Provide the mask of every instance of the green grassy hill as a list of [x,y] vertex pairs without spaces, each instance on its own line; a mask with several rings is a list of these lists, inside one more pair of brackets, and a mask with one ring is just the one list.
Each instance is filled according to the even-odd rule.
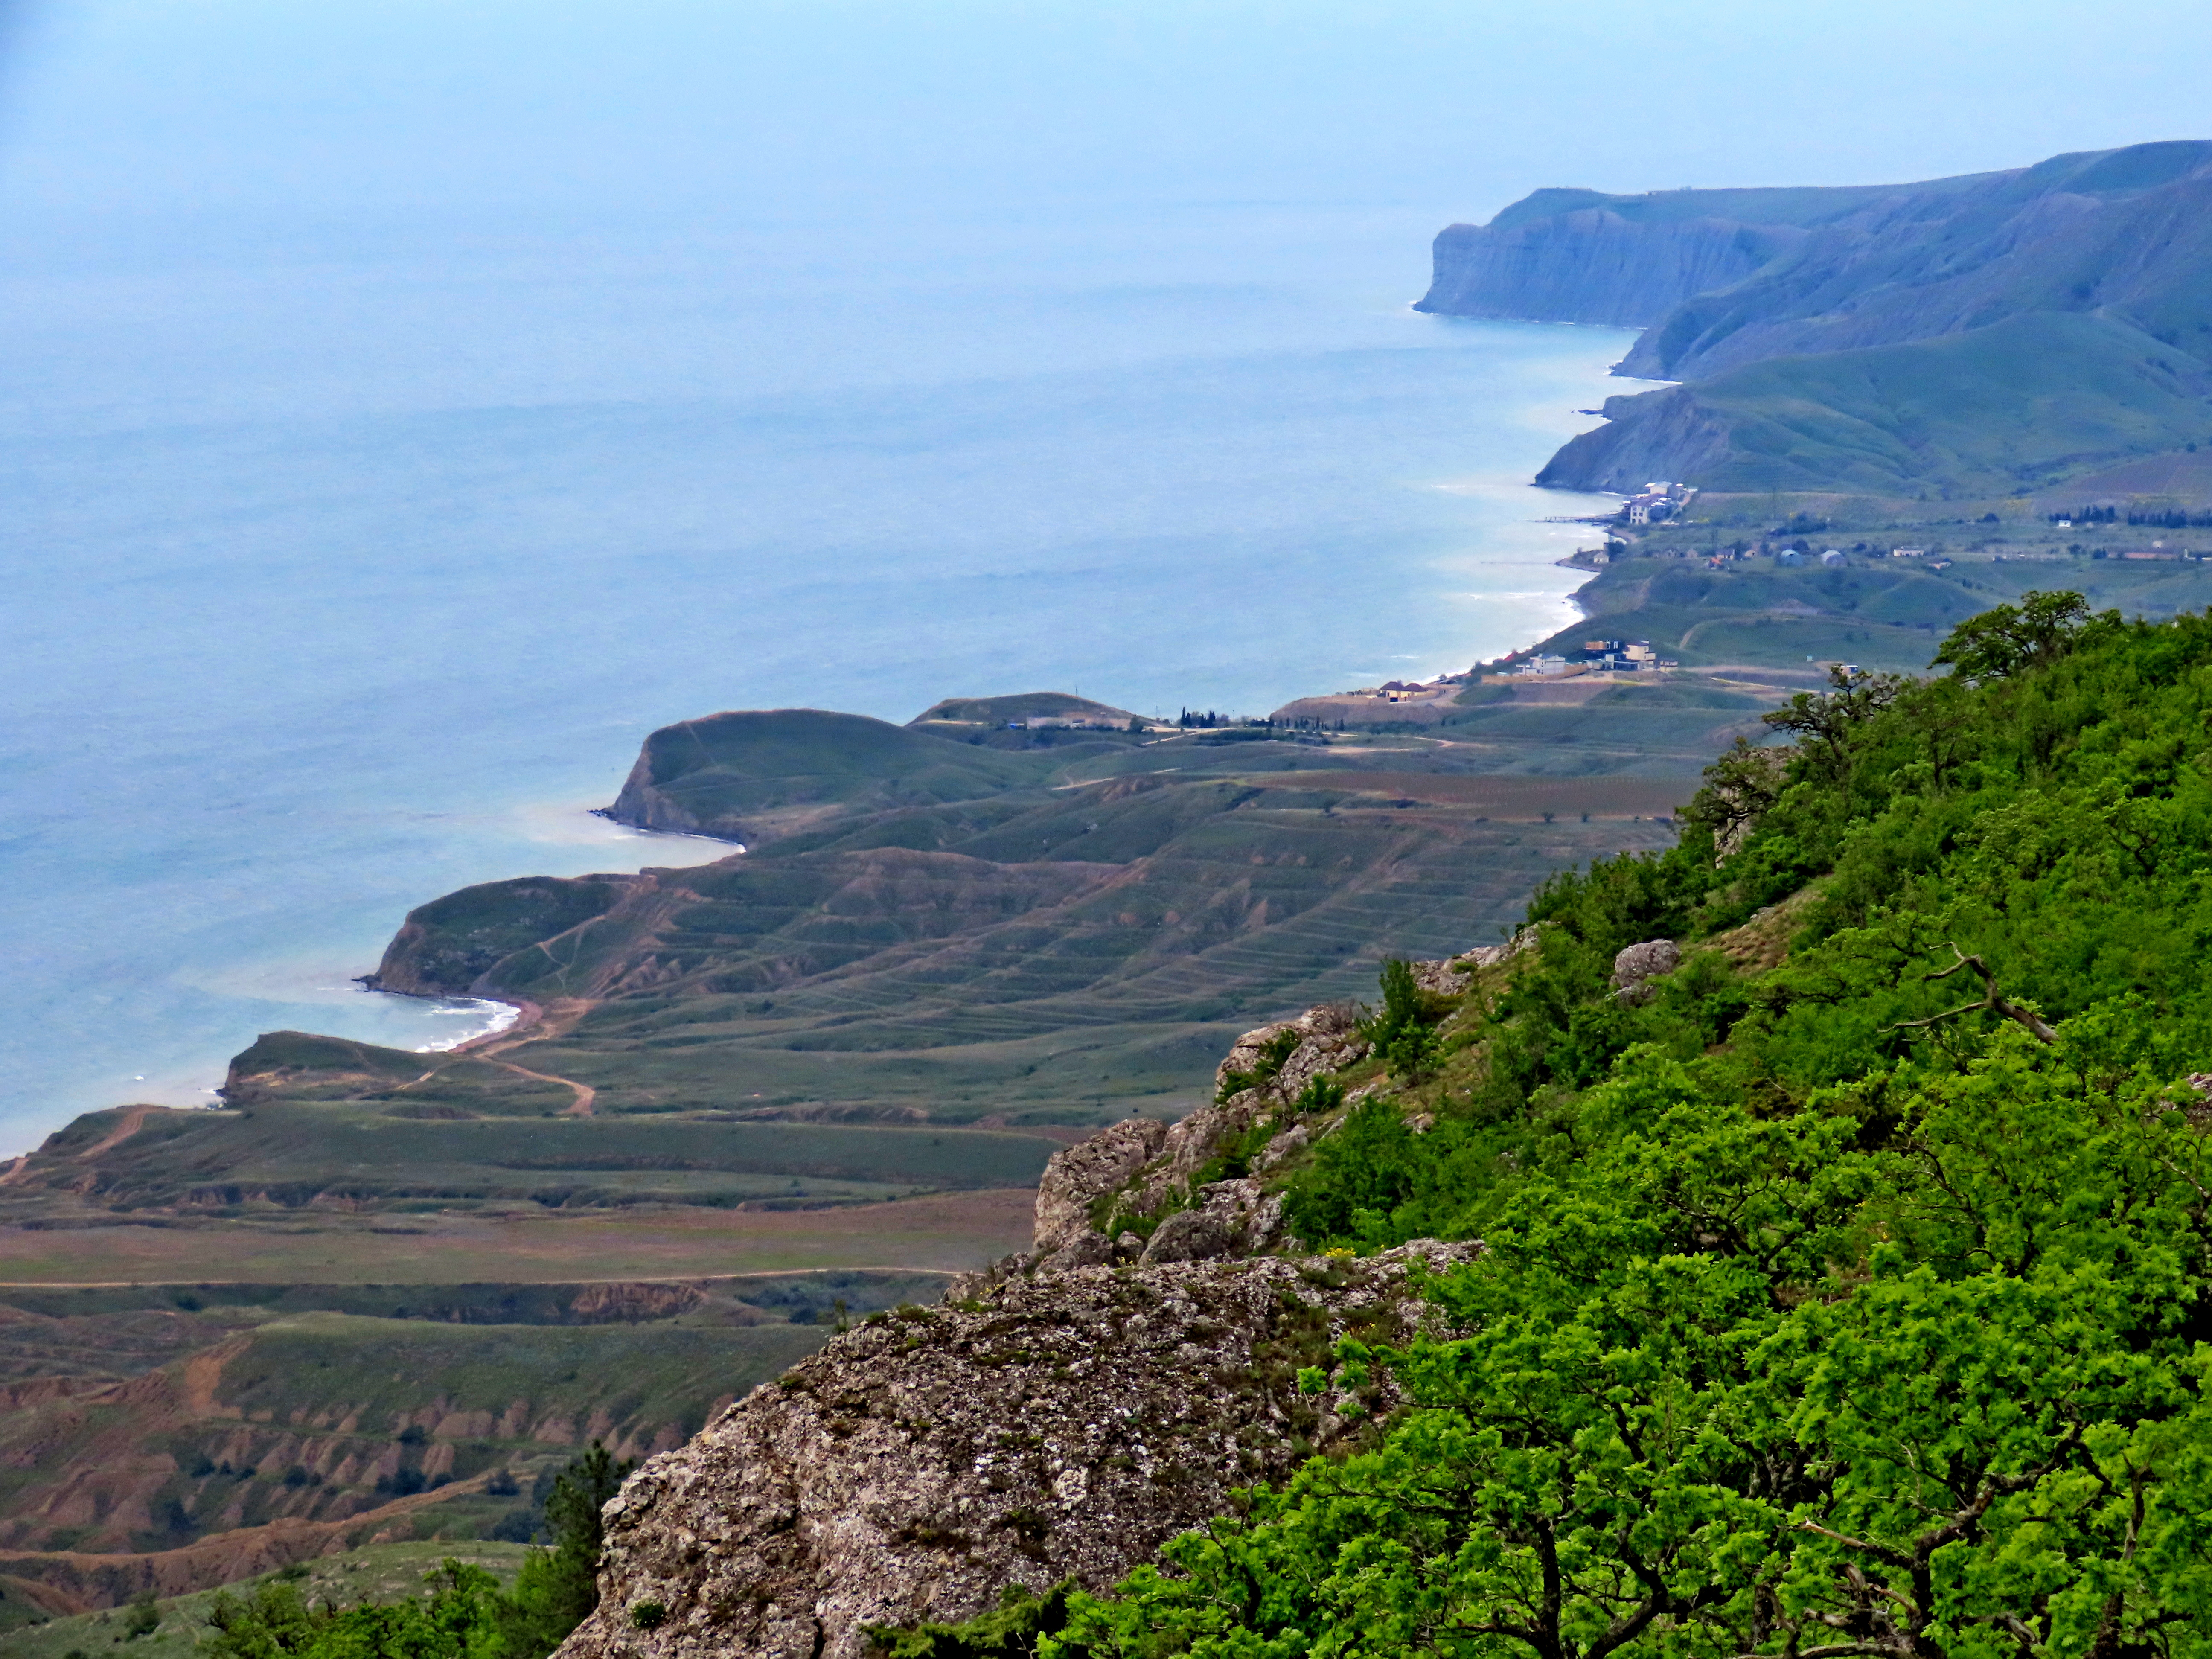
[[1632,490],[1649,477],[1688,477],[1709,489],[1729,491],[1836,489],[1874,495],[1956,496],[2024,493],[2126,459],[2171,451],[2212,435],[2212,371],[2203,359],[2109,318],[2040,312],[1928,342],[1758,362],[1685,387],[1607,401],[1611,423],[1573,441],[1539,474],[1539,482]]
[[639,827],[711,835],[750,842],[767,839],[783,827],[850,809],[964,799],[1039,780],[1043,769],[1035,762],[860,716],[810,709],[731,712],[679,723],[651,734],[609,815]]
[[992,726],[1041,717],[1076,718],[1111,720],[1124,725],[1135,716],[1129,711],[1066,693],[1041,692],[986,697],[951,697],[940,700],[908,723],[910,727],[926,728],[939,723],[963,726]]
[[[2212,438],[2212,143],[2175,141],[2058,156],[2031,168],[1869,191],[1690,192],[1582,201],[1588,192],[1542,191],[1481,232],[1457,227],[1438,240],[1438,285],[1456,295],[1444,310],[1581,319],[1609,301],[1587,290],[1611,283],[1646,329],[1616,372],[1684,385],[1606,402],[1607,425],[1571,441],[1539,474],[1540,483],[1628,493],[1658,477],[1718,490],[1840,490],[1914,498],[2021,494]],[[1527,290],[1521,308],[1498,312],[1489,289]],[[1499,236],[1516,241],[1515,258],[1493,258]]]

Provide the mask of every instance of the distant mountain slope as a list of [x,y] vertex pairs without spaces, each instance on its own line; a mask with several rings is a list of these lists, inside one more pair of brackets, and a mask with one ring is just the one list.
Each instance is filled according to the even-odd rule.
[[1627,492],[1652,478],[1686,478],[1719,490],[1844,490],[1881,495],[2019,493],[2047,486],[2081,471],[2176,447],[2212,429],[2212,370],[2204,361],[2109,318],[2035,312],[1940,340],[1753,363],[1685,386],[1607,401],[1607,424],[1569,442],[1537,477],[1542,484]]
[[1540,474],[1539,482],[1577,489],[1627,489],[1662,477],[1720,489],[1817,489],[1959,495],[2019,493],[2212,435],[2212,142],[2174,141],[2057,156],[2032,167],[1888,188],[1671,192],[1628,198],[1576,191],[1540,191],[1483,228],[1453,226],[1437,238],[1436,281],[1422,308],[1450,313],[1650,325],[1616,372],[1686,383],[1680,391],[1607,401],[1608,426],[1571,441]]
[[2111,153],[2061,156],[2014,174],[1992,175],[1969,189],[1926,191],[1876,201],[1812,229],[1789,254],[1729,290],[1691,297],[1646,333],[1620,366],[1625,375],[1695,380],[1756,361],[1892,344],[1971,331],[2006,318],[2034,313],[2095,313],[2135,326],[2169,344],[2194,349],[2212,339],[2212,143],[2155,143]]
[[1902,196],[1937,194],[1970,187],[1995,174],[1889,186],[1684,190],[1626,197],[1578,189],[1542,189],[1502,210],[1486,225],[1454,224],[1436,237],[1432,286],[1414,308],[1439,314],[1647,326],[1692,296],[1739,283],[1803,243],[1811,227]]

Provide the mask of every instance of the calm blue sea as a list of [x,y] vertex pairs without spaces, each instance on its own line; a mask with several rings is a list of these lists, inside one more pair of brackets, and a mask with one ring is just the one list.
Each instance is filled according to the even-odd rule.
[[1145,710],[1263,711],[1297,694],[1462,667],[1549,631],[1570,617],[1571,527],[1537,522],[1585,507],[1522,482],[1601,396],[1626,336],[1583,328],[1443,321],[1414,314],[1437,210],[1158,200],[862,215],[397,213],[282,222],[26,210],[0,236],[0,1152],[21,1151],[82,1109],[135,1100],[205,1103],[229,1056],[263,1030],[299,1026],[419,1047],[479,1029],[483,1015],[355,990],[408,907],[473,880],[698,860],[719,848],[625,833],[595,818],[652,726],[720,708],[809,704],[905,720],[939,696],[1061,688]]

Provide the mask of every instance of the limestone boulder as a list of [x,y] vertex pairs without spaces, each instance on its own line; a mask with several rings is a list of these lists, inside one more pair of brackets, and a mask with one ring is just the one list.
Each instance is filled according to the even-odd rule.
[[650,1459],[608,1506],[599,1609],[560,1649],[561,1659],[865,1659],[867,1625],[963,1620],[994,1605],[1008,1583],[1111,1585],[1175,1534],[1226,1510],[1231,1488],[1284,1479],[1310,1447],[1328,1450],[1397,1403],[1394,1383],[1378,1371],[1356,1413],[1340,1398],[1300,1395],[1297,1370],[1327,1364],[1334,1339],[1353,1321],[1398,1341],[1437,1321],[1412,1274],[1472,1259],[1480,1247],[1419,1243],[1352,1263],[1266,1259],[1178,1261],[1008,1279],[970,1308],[908,1309],[873,1318],[726,1410],[685,1447]]
[[1611,981],[1619,1000],[1633,1003],[1648,1000],[1651,994],[1649,980],[1674,971],[1682,961],[1680,949],[1673,940],[1661,939],[1628,945],[1616,954]]
[[1157,1120],[1132,1118],[1053,1154],[1040,1181],[1035,1213],[1034,1250],[1041,1257],[1051,1255],[1094,1231],[1091,1211],[1097,1200],[1123,1187],[1160,1152],[1170,1133],[1169,1125]]

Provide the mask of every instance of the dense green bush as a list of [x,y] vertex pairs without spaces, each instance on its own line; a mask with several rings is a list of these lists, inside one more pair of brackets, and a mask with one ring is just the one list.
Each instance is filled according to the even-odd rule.
[[[1389,1103],[1363,1102],[1316,1152],[1290,1194],[1294,1224],[1310,1241],[1370,1249],[1427,1234],[1484,1238],[1483,1256],[1431,1285],[1457,1334],[1379,1354],[1346,1344],[1341,1367],[1394,1366],[1414,1402],[1371,1450],[1263,1490],[1103,1598],[1076,1595],[1033,1642],[1045,1659],[1400,1653],[1494,1659],[2203,1659],[2212,1653],[2212,1109],[2190,1081],[2212,1052],[2212,620],[2128,625],[2067,595],[2032,595],[1957,629],[1933,682],[1855,677],[1770,715],[1787,750],[1738,749],[1710,772],[1674,848],[1558,877],[1531,905],[1539,939],[1492,1001],[1462,1016],[1427,1134],[1413,1135]],[[1616,951],[1662,935],[1686,945],[1685,964],[1632,1004],[1609,985]],[[1739,972],[1759,929],[1790,931],[1780,967]]]

